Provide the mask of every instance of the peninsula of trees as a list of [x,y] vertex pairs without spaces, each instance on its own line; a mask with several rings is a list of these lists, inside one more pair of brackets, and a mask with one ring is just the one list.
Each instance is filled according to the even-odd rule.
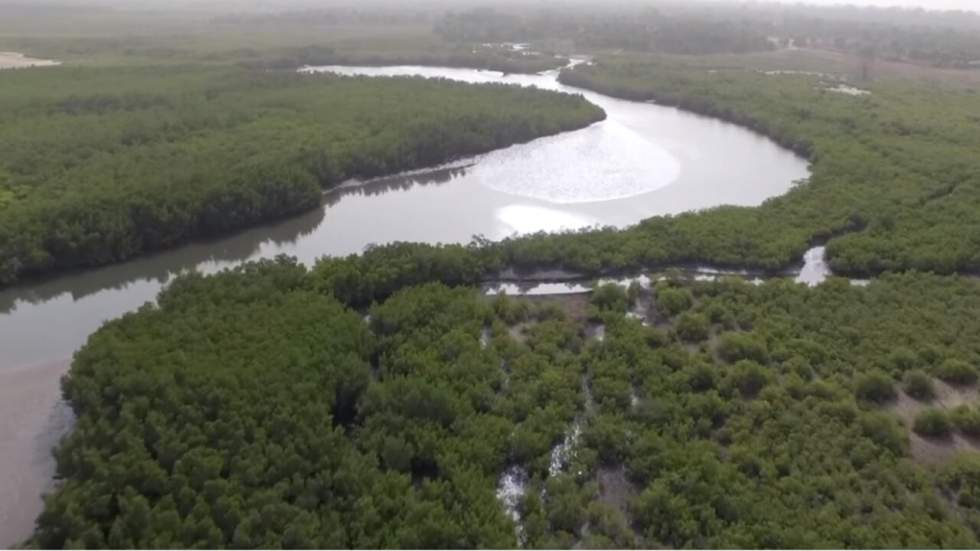
[[601,110],[579,97],[499,85],[476,86],[415,78],[377,80],[274,72],[224,67],[154,67],[148,68],[65,67],[50,70],[5,72],[0,93],[0,285],[59,270],[97,266],[295,213],[318,206],[321,192],[353,177],[365,178],[433,165],[563,131],[584,127],[605,117]]

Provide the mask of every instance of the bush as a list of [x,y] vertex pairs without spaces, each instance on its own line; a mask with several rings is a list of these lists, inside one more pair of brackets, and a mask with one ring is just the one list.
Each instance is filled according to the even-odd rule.
[[666,346],[670,342],[666,333],[658,329],[651,327],[644,327],[643,335],[647,345],[654,348],[660,348]]
[[892,400],[897,396],[894,388],[892,379],[887,375],[881,372],[874,372],[861,376],[858,380],[855,393],[858,399],[864,401],[878,403],[884,403]]
[[690,292],[685,289],[680,289],[665,288],[658,290],[656,300],[659,310],[665,315],[671,317],[675,316],[689,309],[693,304],[693,298]]
[[684,369],[688,384],[691,389],[696,392],[704,392],[715,387],[715,371],[711,365],[699,363]]
[[705,316],[688,312],[683,314],[679,319],[676,329],[679,336],[682,340],[689,342],[700,342],[706,340],[710,334],[710,324]]
[[887,358],[887,363],[894,371],[903,372],[913,369],[918,365],[919,361],[918,356],[909,349],[900,347],[892,351]]
[[515,325],[526,320],[529,312],[529,303],[522,300],[516,300],[510,297],[505,294],[501,293],[494,300],[493,305],[494,313],[504,321],[507,325]]
[[936,376],[945,381],[951,384],[960,385],[970,385],[977,382],[978,376],[976,369],[971,365],[961,360],[949,359],[940,364],[936,369]]
[[745,333],[727,333],[721,336],[717,351],[721,358],[730,363],[735,363],[741,360],[751,360],[760,363],[768,363],[768,351],[765,343],[759,338],[753,335]]
[[951,463],[941,475],[940,479],[945,487],[956,497],[957,503],[965,507],[976,508],[980,505],[980,456],[972,453],[960,453]]
[[931,378],[925,373],[919,370],[907,372],[904,378],[904,390],[910,396],[921,401],[927,401],[932,400],[935,396],[935,389]]
[[972,409],[965,405],[961,405],[953,409],[950,415],[950,420],[957,430],[966,435],[972,437],[980,437],[980,411]]
[[753,361],[744,360],[738,362],[734,367],[734,372],[732,376],[732,382],[745,397],[754,397],[768,382],[768,377],[765,368]]
[[618,284],[612,283],[601,286],[595,289],[591,298],[591,303],[603,311],[613,311],[624,312],[627,310],[628,302],[626,290]]
[[914,423],[914,431],[923,436],[938,438],[948,436],[952,428],[951,422],[948,417],[943,411],[934,408],[930,408],[919,413],[916,417]]
[[902,454],[907,444],[907,435],[905,431],[891,415],[878,412],[863,414],[860,421],[862,434],[880,446],[887,448],[897,455]]

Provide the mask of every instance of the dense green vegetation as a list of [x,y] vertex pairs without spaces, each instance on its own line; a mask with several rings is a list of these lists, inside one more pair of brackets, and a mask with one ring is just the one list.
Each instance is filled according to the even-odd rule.
[[[900,379],[948,364],[980,362],[973,336],[980,332],[980,284],[970,279],[911,274],[885,277],[863,289],[835,279],[813,290],[784,280],[755,286],[735,278],[712,283],[664,280],[653,289],[603,287],[593,296],[587,317],[569,303],[484,296],[472,287],[447,287],[419,261],[411,270],[418,278],[377,288],[367,312],[351,309],[365,298],[337,284],[335,261],[311,271],[283,259],[253,264],[213,277],[183,276],[153,305],[104,326],[78,355],[63,389],[79,417],[76,429],[56,452],[63,485],[48,498],[32,544],[44,547],[306,547],[508,547],[516,544],[515,527],[494,494],[501,472],[516,466],[528,474],[518,509],[520,542],[527,547],[685,547],[975,547],[980,527],[976,461],[965,458],[931,470],[920,466],[909,439],[971,430],[971,408],[947,415],[928,413],[904,427],[888,401],[864,399],[865,373],[879,372],[872,387],[892,390]],[[365,275],[388,272],[388,257],[358,257]],[[636,305],[644,305],[650,324],[624,316]],[[605,324],[604,340],[588,337],[595,323]],[[554,457],[553,448],[564,440],[567,453]],[[480,251],[462,249],[460,259]]]
[[0,284],[52,270],[101,265],[180,243],[195,237],[213,235],[318,206],[321,191],[352,177],[369,177],[430,165],[589,124],[603,117],[602,111],[578,97],[507,86],[474,86],[419,79],[376,80],[187,66],[171,68],[78,68],[3,72],[0,89]]

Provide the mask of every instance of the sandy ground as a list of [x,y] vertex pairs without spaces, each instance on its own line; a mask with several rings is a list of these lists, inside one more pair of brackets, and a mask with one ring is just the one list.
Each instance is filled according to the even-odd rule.
[[36,59],[27,57],[22,54],[14,52],[0,52],[0,69],[12,69],[34,67],[51,66],[60,65],[61,63],[57,61]]
[[601,467],[598,472],[599,500],[603,503],[619,511],[625,518],[629,518],[629,502],[636,494],[636,489],[626,476],[625,468],[621,466],[617,468]]
[[900,417],[904,425],[909,429],[910,451],[913,458],[922,463],[930,465],[945,463],[951,460],[959,453],[965,451],[980,451],[980,442],[974,439],[965,437],[957,432],[947,438],[925,438],[915,433],[912,429],[916,415],[924,409],[934,407],[950,410],[960,405],[975,405],[978,400],[978,390],[977,386],[955,387],[938,380],[933,380],[937,396],[932,402],[924,403],[913,399],[900,390],[897,399],[889,408]]
[[68,370],[69,360],[65,359],[45,364],[15,368],[0,368],[0,548],[5,548],[21,542],[31,535],[36,518],[42,507],[41,493],[50,489],[53,483],[54,462],[51,450],[71,426],[72,416],[69,408],[60,398],[60,377]]

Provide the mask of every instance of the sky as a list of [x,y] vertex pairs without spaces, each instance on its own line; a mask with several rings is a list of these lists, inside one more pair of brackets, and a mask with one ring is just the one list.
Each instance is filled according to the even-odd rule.
[[[132,5],[157,5],[162,1],[168,4],[186,6],[220,4],[224,6],[259,5],[268,6],[301,4],[307,6],[336,4],[355,5],[359,2],[355,0],[51,0],[51,3],[63,3],[109,5],[125,4]],[[727,0],[734,2],[759,1],[765,2],[776,1],[783,3],[799,3],[821,5],[851,5],[885,7],[917,7],[940,10],[958,9],[980,12],[980,0]],[[481,4],[492,5],[495,0],[475,0]],[[389,0],[396,3],[404,1],[409,4],[415,0]],[[525,0],[532,5],[541,0]],[[656,0],[633,0],[639,2],[656,2]],[[605,0],[592,0],[596,2],[602,2]],[[474,0],[465,0],[472,4]],[[0,0],[1,5],[7,0]],[[31,0],[20,0],[29,3]]]
[[893,6],[904,7],[919,7],[931,9],[954,9],[980,11],[980,0],[808,0],[804,3],[825,5],[840,4],[849,4],[867,6],[889,7]]

